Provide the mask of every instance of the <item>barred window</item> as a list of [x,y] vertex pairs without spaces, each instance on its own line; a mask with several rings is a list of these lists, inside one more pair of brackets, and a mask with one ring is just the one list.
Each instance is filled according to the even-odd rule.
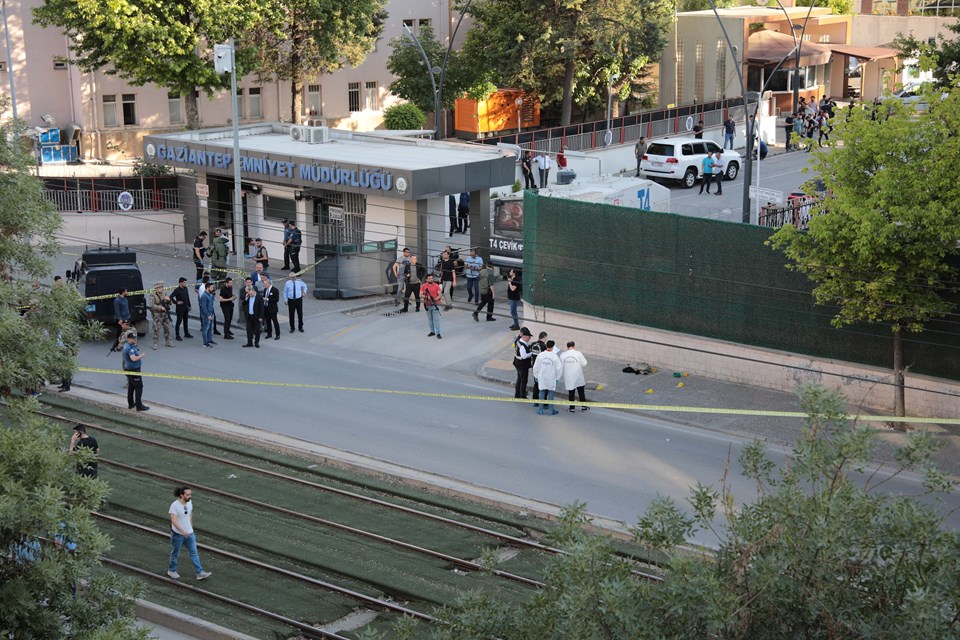
[[704,45],[703,41],[697,41],[695,51],[695,100],[702,103],[704,99],[705,70],[704,53]]
[[676,91],[677,103],[678,105],[683,104],[685,99],[684,86],[685,73],[684,64],[684,51],[683,53],[684,42],[681,38],[677,40],[676,61]]
[[718,38],[716,50],[716,86],[715,99],[718,100],[725,98],[726,82],[726,74],[727,52],[726,41]]

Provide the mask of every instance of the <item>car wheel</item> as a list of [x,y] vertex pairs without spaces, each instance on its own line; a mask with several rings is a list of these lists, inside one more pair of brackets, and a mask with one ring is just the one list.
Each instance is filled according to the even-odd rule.
[[692,168],[688,168],[681,182],[682,186],[685,188],[691,188],[695,186],[697,178],[697,173],[696,169],[691,167]]
[[739,164],[736,162],[730,162],[727,167],[725,175],[727,180],[731,181],[736,179],[739,173]]

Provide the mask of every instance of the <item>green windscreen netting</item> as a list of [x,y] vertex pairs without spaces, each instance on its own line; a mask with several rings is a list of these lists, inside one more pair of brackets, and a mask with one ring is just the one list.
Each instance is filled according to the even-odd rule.
[[[804,275],[785,269],[786,257],[763,244],[773,232],[766,228],[538,195],[528,190],[524,197],[524,299],[533,304],[628,323],[727,340],[744,344],[885,367],[892,365],[892,334],[888,326],[859,324],[837,329],[829,324],[837,309],[813,303],[812,284]],[[955,315],[931,323],[923,333],[905,335],[906,361],[914,372],[960,379],[960,326]]]

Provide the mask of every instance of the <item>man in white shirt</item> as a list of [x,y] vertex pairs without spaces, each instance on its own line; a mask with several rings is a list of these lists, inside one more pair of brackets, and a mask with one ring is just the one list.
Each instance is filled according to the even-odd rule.
[[204,580],[213,574],[204,570],[201,564],[197,549],[195,533],[192,524],[193,513],[192,492],[189,487],[178,487],[173,491],[176,499],[170,506],[169,511],[171,522],[171,542],[172,546],[167,574],[172,580],[181,578],[177,572],[178,559],[181,547],[185,544],[196,570],[197,580]]
[[548,340],[546,344],[546,350],[538,355],[533,366],[533,372],[539,387],[540,406],[537,410],[537,415],[555,415],[559,412],[551,407],[548,401],[553,401],[558,382],[562,374],[562,365],[554,349],[556,343],[552,340]]
[[303,298],[307,292],[307,286],[299,277],[296,272],[291,271],[285,284],[283,291],[283,298],[288,306],[290,333],[294,333],[294,315],[297,314],[299,332],[303,333]]
[[552,161],[546,152],[541,152],[535,159],[539,173],[540,183],[540,188],[545,188],[548,182],[550,169],[552,168]]

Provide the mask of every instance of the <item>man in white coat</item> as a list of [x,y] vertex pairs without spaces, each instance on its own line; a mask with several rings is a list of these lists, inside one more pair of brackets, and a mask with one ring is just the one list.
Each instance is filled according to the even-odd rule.
[[546,350],[539,354],[533,366],[533,373],[538,383],[541,402],[540,406],[537,410],[537,415],[557,415],[558,411],[544,401],[553,400],[558,381],[561,375],[561,364],[555,349],[555,343],[552,339],[546,342]]
[[[581,404],[581,411],[586,411],[590,409],[585,404],[585,380],[583,370],[588,362],[580,351],[576,350],[574,341],[568,341],[566,350],[559,357],[562,368],[562,377],[565,387],[568,391],[568,400],[572,403],[575,398],[575,393],[578,393]],[[575,412],[575,407],[571,404],[567,410],[571,413]]]

